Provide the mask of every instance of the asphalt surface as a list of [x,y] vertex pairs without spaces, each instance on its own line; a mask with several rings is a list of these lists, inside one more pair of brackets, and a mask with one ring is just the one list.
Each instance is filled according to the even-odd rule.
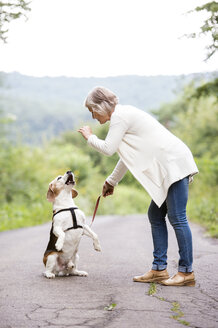
[[[170,287],[159,285],[136,283],[132,281],[133,276],[141,274],[150,269],[152,260],[152,244],[150,228],[147,218],[142,215],[133,215],[129,216],[97,216],[92,229],[98,234],[102,248],[101,254],[93,250],[91,238],[84,236],[81,242],[79,250],[80,258],[79,269],[89,272],[89,277],[63,277],[52,279],[46,279],[42,274],[44,267],[42,261],[43,254],[48,242],[50,224],[0,233],[0,328],[58,327],[129,328],[138,328],[181,327],[185,326],[203,328],[213,328],[218,327],[218,241],[205,237],[202,229],[195,225],[191,225],[194,239],[194,268],[197,280],[196,287]],[[169,226],[169,235],[168,270],[171,276],[176,272],[178,258],[177,251],[177,246],[173,230]],[[116,304],[113,310],[109,312],[107,305]]]

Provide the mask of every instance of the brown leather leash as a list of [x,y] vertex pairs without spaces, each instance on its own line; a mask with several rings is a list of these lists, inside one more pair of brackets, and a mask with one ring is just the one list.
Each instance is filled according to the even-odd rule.
[[100,194],[99,197],[97,199],[94,211],[92,219],[90,226],[91,228],[91,224],[92,225],[96,215],[96,213],[98,209],[99,204],[101,196]]

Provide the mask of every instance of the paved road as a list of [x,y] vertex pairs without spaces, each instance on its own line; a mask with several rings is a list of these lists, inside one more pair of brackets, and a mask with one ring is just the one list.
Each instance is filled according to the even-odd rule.
[[[152,259],[152,244],[149,224],[145,216],[139,215],[131,216],[98,216],[93,226],[99,237],[102,247],[102,253],[95,252],[92,248],[92,241],[87,237],[83,237],[80,247],[80,264],[79,268],[88,271],[89,277],[67,277],[48,280],[41,275],[44,269],[42,262],[42,255],[47,244],[50,224],[24,229],[0,233],[0,328],[72,327],[115,328],[140,328],[181,327],[187,325],[198,328],[213,328],[218,327],[218,241],[204,237],[202,230],[198,226],[192,225],[195,253],[195,271],[197,278],[197,287],[167,287],[159,285],[153,286],[149,284],[133,283],[132,277],[149,270]],[[168,269],[171,275],[176,272],[177,254],[177,248],[173,230],[169,227],[169,265]],[[109,311],[103,308],[113,303],[117,304],[113,311]],[[149,297],[149,291],[155,293]]]

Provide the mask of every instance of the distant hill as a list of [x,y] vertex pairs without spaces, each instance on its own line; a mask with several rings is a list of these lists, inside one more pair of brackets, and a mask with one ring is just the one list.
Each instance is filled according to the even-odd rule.
[[32,143],[38,143],[44,138],[50,138],[57,135],[63,131],[73,129],[83,122],[91,120],[90,113],[83,106],[84,99],[89,91],[94,87],[98,85],[104,86],[115,92],[118,96],[121,103],[135,105],[143,110],[148,111],[157,108],[163,103],[172,101],[183,86],[193,80],[211,80],[217,73],[210,73],[194,74],[178,76],[122,76],[102,78],[91,78],[45,77],[39,78],[22,75],[18,73],[8,73],[0,72],[0,110],[16,115],[17,119],[11,127],[13,131],[13,138],[18,135],[24,141]]

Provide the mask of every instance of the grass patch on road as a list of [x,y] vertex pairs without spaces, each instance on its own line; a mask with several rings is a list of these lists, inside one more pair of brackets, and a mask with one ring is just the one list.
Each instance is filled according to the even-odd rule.
[[113,303],[109,305],[105,307],[104,306],[104,310],[111,311],[115,309],[113,308],[115,308],[117,304],[115,303]]
[[170,310],[175,313],[169,317],[175,320],[179,323],[185,326],[190,326],[190,323],[182,319],[183,316],[184,318],[184,313],[182,312],[180,308],[180,304],[177,302],[172,302],[168,300],[163,297],[156,295],[157,291],[157,287],[156,283],[152,282],[149,287],[148,294],[149,296],[153,296],[159,300],[163,302],[166,302],[171,304],[172,306]]
[[170,317],[175,320],[176,320],[180,323],[186,326],[189,326],[190,325],[189,322],[179,319],[181,318],[185,315],[184,314],[180,309],[180,304],[177,302],[173,302],[172,305],[171,312],[172,310],[175,314]]
[[150,288],[149,286],[148,295],[150,296],[154,296],[152,295],[156,294],[157,291],[156,284],[152,282],[151,284],[150,282]]

